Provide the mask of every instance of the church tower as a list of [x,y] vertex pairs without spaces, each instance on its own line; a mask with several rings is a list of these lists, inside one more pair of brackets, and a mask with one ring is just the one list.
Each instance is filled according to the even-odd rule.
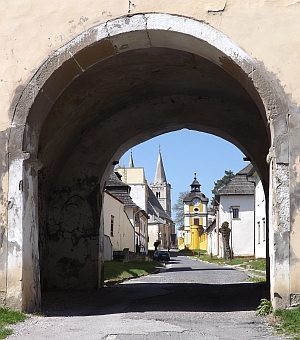
[[151,189],[159,201],[161,205],[168,215],[171,217],[171,186],[167,181],[162,158],[161,151],[159,148],[159,151],[154,182],[150,185]]
[[208,226],[208,215],[207,211],[208,199],[200,190],[201,185],[198,181],[195,173],[194,179],[190,186],[191,188],[190,192],[185,196],[183,200],[184,206],[184,243],[187,248],[191,250],[207,250],[207,238],[206,229]]

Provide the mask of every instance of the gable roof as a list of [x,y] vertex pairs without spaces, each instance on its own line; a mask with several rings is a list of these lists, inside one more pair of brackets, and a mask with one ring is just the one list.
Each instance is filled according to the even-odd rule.
[[249,175],[252,171],[254,167],[253,167],[252,163],[249,163],[249,164],[237,173],[237,175],[245,175],[249,176]]
[[228,195],[254,195],[255,188],[255,184],[247,179],[252,170],[253,166],[251,163],[237,173],[231,180],[228,184],[223,186],[222,188],[218,190],[218,192],[217,196]]
[[129,193],[130,193],[130,188],[128,185],[121,181],[120,177],[114,172],[112,172],[109,178],[106,182],[106,186],[105,188],[106,190],[109,194],[117,199],[127,207],[137,207],[137,206],[133,201]]

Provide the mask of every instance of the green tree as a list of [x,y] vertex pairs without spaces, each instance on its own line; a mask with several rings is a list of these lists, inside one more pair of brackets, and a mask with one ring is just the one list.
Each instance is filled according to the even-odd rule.
[[185,191],[179,193],[176,203],[173,206],[173,211],[175,215],[174,221],[176,225],[179,230],[183,228],[184,224],[184,207],[183,200],[185,196],[189,193],[189,191]]
[[212,205],[215,201],[215,197],[218,193],[219,190],[229,183],[234,176],[235,176],[233,172],[230,170],[225,170],[225,175],[220,179],[214,182],[214,187],[212,191],[213,195],[214,195],[212,201]]

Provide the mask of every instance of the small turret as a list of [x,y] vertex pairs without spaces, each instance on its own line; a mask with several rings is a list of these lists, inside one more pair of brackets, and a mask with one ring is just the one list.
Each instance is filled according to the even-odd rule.
[[196,174],[195,172],[194,174],[194,179],[191,185],[190,184],[191,188],[191,192],[200,192],[200,188],[201,186],[197,179]]

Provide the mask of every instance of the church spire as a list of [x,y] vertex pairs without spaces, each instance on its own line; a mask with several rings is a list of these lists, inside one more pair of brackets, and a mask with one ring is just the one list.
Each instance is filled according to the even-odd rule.
[[159,147],[159,151],[157,163],[155,176],[154,180],[154,184],[162,184],[167,183],[165,172],[164,168],[163,163],[160,146]]
[[134,168],[134,164],[132,150],[131,150],[129,162],[129,168]]

